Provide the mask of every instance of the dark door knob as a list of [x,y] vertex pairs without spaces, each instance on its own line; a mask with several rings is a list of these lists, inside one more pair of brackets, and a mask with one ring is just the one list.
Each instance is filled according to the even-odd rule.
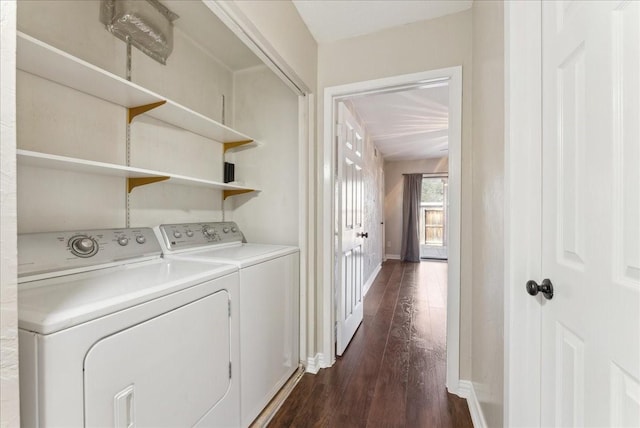
[[552,299],[554,294],[552,282],[548,279],[544,279],[540,285],[536,281],[532,280],[527,281],[526,286],[527,291],[530,295],[535,296],[540,292],[542,292],[544,297],[549,300]]
[[361,236],[364,238],[368,238],[368,232],[364,232],[366,233],[362,233]]

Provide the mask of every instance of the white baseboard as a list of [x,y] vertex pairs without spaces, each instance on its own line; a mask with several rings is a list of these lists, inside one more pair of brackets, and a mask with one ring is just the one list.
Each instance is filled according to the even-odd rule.
[[400,260],[400,255],[398,254],[385,254],[386,259],[399,260]]
[[366,295],[374,281],[377,275],[380,271],[382,266],[380,263],[374,270],[366,282],[363,286],[363,296],[367,296]]
[[458,387],[455,391],[450,388],[448,388],[448,392],[452,394],[458,395],[459,397],[467,399],[470,397],[471,392],[472,384],[470,381],[464,380],[459,380]]
[[317,353],[314,357],[308,357],[307,363],[306,372],[313,374],[316,374],[320,369],[325,368],[331,367],[332,363],[326,358],[325,354],[321,353]]
[[323,361],[323,354],[319,353],[316,354],[316,355],[312,357],[308,357],[307,361],[306,372],[313,374],[317,374],[320,368],[324,368]]
[[474,428],[486,428],[487,424],[479,402],[475,392],[474,386],[472,382],[467,380],[460,380],[457,393],[460,397],[466,398],[468,405]]

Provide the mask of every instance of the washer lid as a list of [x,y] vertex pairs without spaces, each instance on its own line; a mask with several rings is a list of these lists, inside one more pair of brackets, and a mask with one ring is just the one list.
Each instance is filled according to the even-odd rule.
[[207,264],[183,260],[168,260],[159,259],[147,262],[133,263],[121,266],[20,284],[18,292],[18,306],[19,328],[43,334],[49,334],[140,304],[237,271],[235,266],[220,264]]
[[297,247],[277,245],[246,243],[220,248],[213,248],[206,250],[201,250],[181,253],[178,257],[185,259],[200,261],[205,261],[219,263],[231,263],[241,268],[264,262],[279,257],[299,252]]

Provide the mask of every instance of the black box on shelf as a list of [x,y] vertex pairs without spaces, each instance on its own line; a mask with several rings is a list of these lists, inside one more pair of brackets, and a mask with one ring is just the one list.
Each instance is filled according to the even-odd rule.
[[225,162],[224,165],[224,183],[227,183],[235,181],[235,164],[229,162]]

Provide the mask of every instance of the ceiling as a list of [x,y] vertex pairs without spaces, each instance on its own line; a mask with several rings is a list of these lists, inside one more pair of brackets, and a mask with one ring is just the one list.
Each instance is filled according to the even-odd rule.
[[401,160],[435,158],[443,157],[448,155],[448,107],[449,89],[447,83],[428,87],[354,97],[349,99],[365,127],[376,148],[380,151],[385,160]]
[[[448,85],[443,84],[420,88],[354,97],[349,99],[363,122],[374,144],[386,160],[399,160],[437,158],[448,155]],[[432,19],[471,8],[473,0],[292,0],[303,20],[318,43],[325,43],[366,34],[419,21]]]
[[325,43],[371,33],[385,29],[419,21],[431,19],[458,12],[471,8],[473,0],[305,0],[292,0],[303,20],[318,43]]

